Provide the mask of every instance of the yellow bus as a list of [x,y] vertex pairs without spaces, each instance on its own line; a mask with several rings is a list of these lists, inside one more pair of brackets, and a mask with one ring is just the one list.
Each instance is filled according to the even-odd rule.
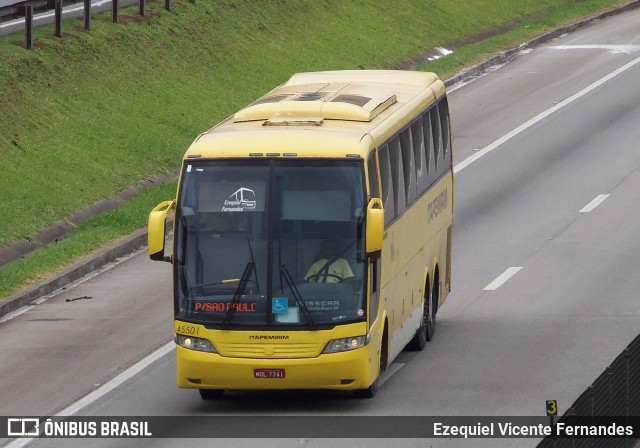
[[[173,263],[177,387],[198,389],[203,399],[219,398],[225,390],[288,389],[320,389],[351,390],[359,397],[373,397],[381,374],[405,347],[421,350],[434,333],[437,311],[450,292],[453,213],[453,176],[449,116],[444,83],[433,73],[402,71],[333,71],[299,74],[196,138],[184,156],[176,199],[159,204],[149,215],[149,252],[152,259]],[[165,257],[165,224],[169,212],[174,213],[172,254]]]

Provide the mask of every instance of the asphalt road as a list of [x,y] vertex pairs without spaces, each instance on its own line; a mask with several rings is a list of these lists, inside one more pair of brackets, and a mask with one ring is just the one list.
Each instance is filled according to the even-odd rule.
[[[101,398],[86,404],[79,415],[544,415],[546,399],[558,399],[561,414],[640,331],[640,274],[640,227],[636,222],[640,212],[640,88],[640,10],[599,22],[533,50],[505,66],[450,93],[456,170],[453,292],[439,314],[436,337],[422,353],[401,353],[392,372],[374,400],[357,400],[344,393],[326,392],[248,393],[235,391],[219,402],[203,403],[195,391],[176,390],[174,361],[171,352]],[[0,415],[48,415],[61,410],[172,338],[169,264],[151,263],[143,252],[0,325]],[[425,440],[350,439],[349,446],[534,447],[536,439]],[[319,437],[311,439],[285,439],[209,441],[209,445],[317,447],[340,446],[346,442]],[[176,440],[101,440],[91,440],[90,446],[176,446]],[[29,446],[87,446],[88,440],[38,440]],[[202,440],[182,440],[180,446],[202,446]],[[483,156],[468,165],[463,162],[475,154]],[[85,295],[93,298],[68,301]]]

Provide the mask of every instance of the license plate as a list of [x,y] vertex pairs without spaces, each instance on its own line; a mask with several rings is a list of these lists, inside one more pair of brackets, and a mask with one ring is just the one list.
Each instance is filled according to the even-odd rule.
[[285,369],[254,369],[254,378],[280,379],[285,378]]

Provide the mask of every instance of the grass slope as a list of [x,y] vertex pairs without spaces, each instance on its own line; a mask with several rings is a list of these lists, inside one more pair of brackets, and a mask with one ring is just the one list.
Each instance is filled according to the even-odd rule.
[[[453,55],[419,67],[446,76],[489,53],[513,45],[546,29],[625,1],[617,0],[465,0],[325,1],[299,0],[223,0],[191,2],[175,1],[172,12],[163,11],[161,2],[149,2],[145,19],[135,16],[135,9],[126,10],[120,24],[111,24],[109,14],[95,15],[90,33],[83,30],[76,19],[64,22],[65,38],[56,40],[50,26],[36,29],[36,49],[28,52],[21,47],[22,33],[0,39],[0,156],[2,171],[0,178],[0,246],[29,235],[84,206],[114,194],[145,177],[167,171],[177,171],[182,153],[196,135],[287,79],[293,72],[357,68],[388,68],[431,48],[466,38],[519,19],[523,23],[509,33],[461,49]],[[64,264],[145,224],[148,211],[156,202],[173,196],[176,185],[168,185],[143,194],[124,209],[86,222],[71,238],[0,270],[0,297]]]

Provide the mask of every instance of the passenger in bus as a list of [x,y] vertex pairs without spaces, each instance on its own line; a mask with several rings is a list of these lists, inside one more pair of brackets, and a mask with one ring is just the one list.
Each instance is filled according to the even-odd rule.
[[339,282],[349,282],[353,281],[354,275],[350,266],[347,260],[338,256],[338,245],[336,241],[330,240],[325,240],[320,243],[319,253],[321,258],[312,264],[304,278],[308,282],[336,283]]

